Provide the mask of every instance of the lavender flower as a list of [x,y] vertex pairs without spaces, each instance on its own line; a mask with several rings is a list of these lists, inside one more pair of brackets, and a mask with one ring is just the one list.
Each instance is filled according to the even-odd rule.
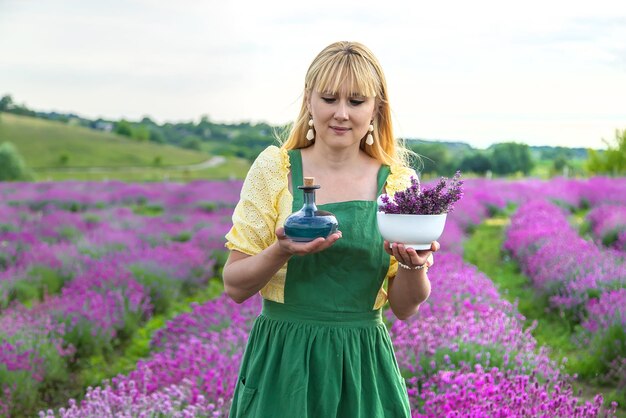
[[392,198],[385,194],[381,195],[379,202],[379,211],[389,214],[409,214],[432,215],[447,213],[452,211],[456,202],[460,200],[463,195],[463,181],[460,180],[461,173],[458,170],[447,185],[448,178],[442,177],[434,187],[421,190],[419,181],[416,177],[412,176],[410,180],[411,184],[406,190],[396,192]]

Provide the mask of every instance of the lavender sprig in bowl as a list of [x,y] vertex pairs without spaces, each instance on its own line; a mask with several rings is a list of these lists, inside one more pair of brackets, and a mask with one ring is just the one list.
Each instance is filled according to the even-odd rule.
[[457,171],[448,185],[448,178],[442,177],[434,187],[421,189],[418,179],[411,176],[411,185],[405,190],[396,192],[392,198],[388,195],[384,194],[379,197],[377,218],[379,230],[384,239],[390,242],[403,243],[407,247],[411,247],[418,250],[429,249],[432,241],[437,240],[443,232],[447,214],[454,209],[454,204],[462,198],[463,192],[460,171]]
[[434,187],[421,189],[419,181],[416,177],[411,177],[411,185],[405,190],[396,192],[392,199],[386,194],[379,196],[379,211],[390,214],[433,215],[437,215],[451,212],[454,208],[454,204],[463,197],[463,182],[460,178],[461,174],[458,170],[448,184],[448,179],[443,176]]

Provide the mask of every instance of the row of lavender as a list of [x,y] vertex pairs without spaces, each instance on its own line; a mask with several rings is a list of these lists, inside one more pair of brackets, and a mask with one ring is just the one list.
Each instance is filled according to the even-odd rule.
[[[563,209],[546,201],[539,200],[529,202],[521,206],[511,220],[507,233],[505,246],[519,262],[539,293],[548,296],[552,307],[566,315],[575,324],[582,324],[576,340],[589,351],[590,373],[600,373],[604,382],[615,386],[626,395],[626,253],[585,240],[571,225]],[[610,206],[599,206],[599,212],[592,209],[591,213],[596,215]]]
[[[418,316],[407,322],[395,321],[390,315],[391,331],[399,361],[408,383],[410,398],[417,416],[599,416],[603,399],[599,396],[591,403],[579,404],[559,367],[550,361],[545,350],[537,347],[529,329],[523,330],[523,319],[512,305],[501,298],[491,281],[473,267],[462,262],[460,255],[464,231],[487,216],[489,207],[502,208],[510,201],[517,201],[537,194],[534,184],[491,183],[488,189],[483,182],[469,182],[466,197],[451,217],[442,243],[449,251],[438,256],[436,265],[430,273],[434,285],[431,297]],[[83,403],[70,402],[69,407],[56,411],[41,412],[42,416],[76,417],[161,415],[170,416],[226,416],[247,334],[260,305],[257,298],[238,306],[223,297],[205,304],[194,306],[193,312],[181,315],[169,323],[153,338],[154,353],[150,358],[139,363],[135,371],[89,391]],[[551,196],[561,198],[565,195],[561,184],[550,191]]]
[[594,208],[587,214],[586,219],[589,224],[593,237],[605,246],[611,247],[621,251],[626,252],[626,205],[620,204],[613,204],[607,203]]
[[177,297],[204,286],[213,273],[212,251],[223,246],[223,236],[229,226],[232,207],[237,200],[241,182],[133,185],[116,182],[102,183],[76,183],[0,184],[0,416],[19,415],[35,405],[49,387],[64,387],[71,379],[70,373],[80,361],[96,354],[106,354],[130,336],[154,313],[162,313]]

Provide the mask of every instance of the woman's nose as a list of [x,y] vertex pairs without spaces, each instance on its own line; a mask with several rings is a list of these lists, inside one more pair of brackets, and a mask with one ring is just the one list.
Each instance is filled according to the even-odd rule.
[[335,118],[338,120],[348,120],[348,112],[347,105],[343,101],[339,101],[335,113]]

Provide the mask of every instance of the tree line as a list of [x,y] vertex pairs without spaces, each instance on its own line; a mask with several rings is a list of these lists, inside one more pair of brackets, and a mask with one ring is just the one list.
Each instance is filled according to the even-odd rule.
[[[602,151],[560,147],[531,147],[523,143],[513,142],[496,143],[485,150],[475,149],[463,142],[445,142],[410,139],[405,140],[406,145],[421,157],[415,163],[415,168],[425,176],[449,175],[457,170],[482,176],[490,174],[498,176],[529,175],[539,160],[550,160],[552,174],[559,174],[577,169],[572,162],[577,159],[586,160],[585,172],[573,174],[598,174],[621,175],[626,174],[626,131],[616,131],[616,145],[607,142],[608,150]],[[234,156],[252,160],[269,145],[277,143],[276,138],[288,131],[290,125],[274,126],[264,123],[243,122],[234,124],[215,123],[207,116],[202,116],[198,122],[158,123],[147,116],[138,121],[120,120],[89,119],[73,114],[65,114],[54,112],[39,112],[15,103],[9,94],[0,98],[0,112],[4,112],[40,118],[115,133],[133,140],[172,145],[192,150],[208,152],[215,155]],[[3,149],[5,156],[11,154],[15,154],[16,150]]]

